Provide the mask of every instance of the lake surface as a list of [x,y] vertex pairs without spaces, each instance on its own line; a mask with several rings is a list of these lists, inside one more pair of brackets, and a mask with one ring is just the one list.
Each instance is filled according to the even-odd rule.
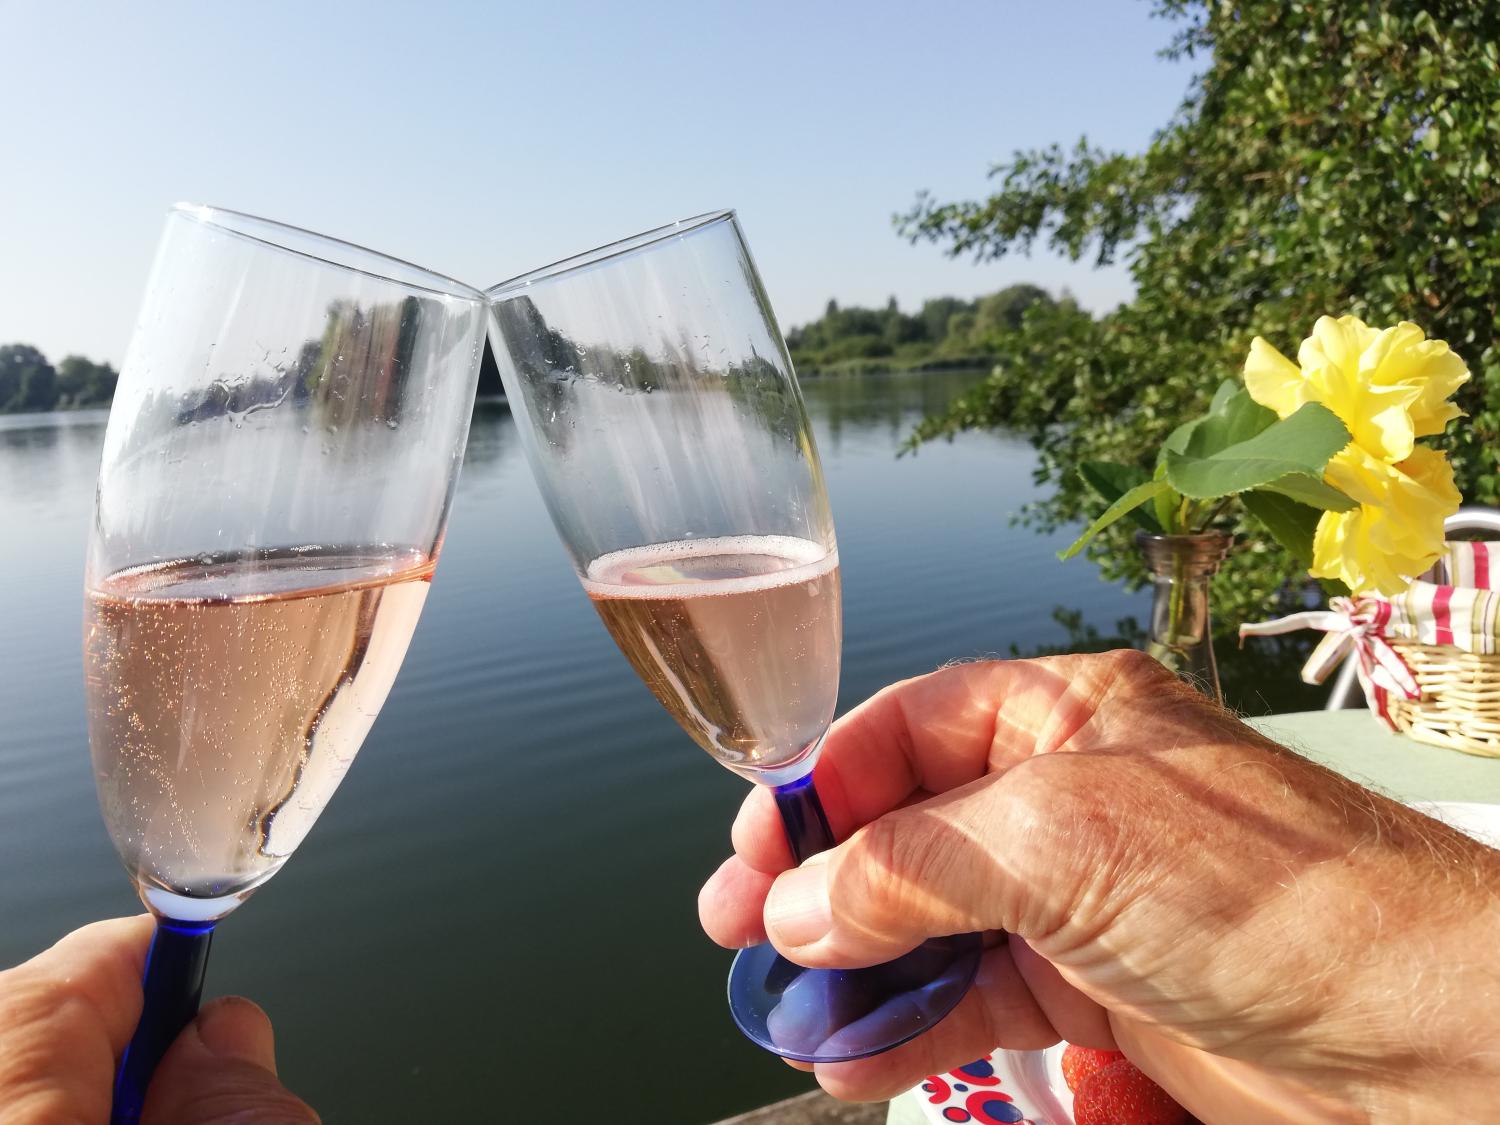
[[[583,1119],[628,1123],[704,1123],[810,1088],[811,1080],[748,1045],[733,1027],[723,1003],[729,957],[697,929],[695,892],[728,852],[728,829],[746,784],[713,763],[666,716],[618,654],[579,588],[532,484],[507,409],[480,406],[434,587],[402,672],[359,760],[299,854],[217,933],[207,992],[242,992],[261,1003],[275,1020],[282,1078],[333,1123]],[[893,680],[929,671],[947,661],[1067,644],[1059,608],[1108,634],[1121,616],[1146,616],[1146,598],[1102,582],[1087,561],[1056,562],[1063,536],[1043,537],[1009,523],[1034,494],[1030,448],[1008,435],[970,434],[897,460],[896,449],[918,419],[973,382],[974,375],[941,374],[812,379],[805,385],[837,522],[845,602],[845,651],[841,712]],[[81,570],[104,420],[103,413],[0,419],[0,867],[0,965],[11,965],[83,922],[140,909],[100,821],[89,765],[80,669]]]

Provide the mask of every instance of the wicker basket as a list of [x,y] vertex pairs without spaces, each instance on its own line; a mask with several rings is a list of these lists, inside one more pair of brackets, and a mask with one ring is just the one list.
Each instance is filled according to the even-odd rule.
[[1420,742],[1482,756],[1500,758],[1500,654],[1471,653],[1449,645],[1431,645],[1392,639],[1391,645],[1411,669],[1422,692],[1418,700],[1406,700],[1393,693],[1388,700],[1389,715],[1398,729]]

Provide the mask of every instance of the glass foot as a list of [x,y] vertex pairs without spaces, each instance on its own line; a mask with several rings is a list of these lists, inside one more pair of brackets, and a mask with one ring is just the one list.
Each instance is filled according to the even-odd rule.
[[729,1006],[739,1030],[758,1045],[780,1056],[806,1062],[840,1062],[867,1057],[894,1048],[933,1027],[952,1010],[967,991],[977,971],[983,944],[978,933],[932,939],[896,960],[861,969],[833,970],[804,968],[780,956],[769,942],[748,948],[736,955],[729,977]]

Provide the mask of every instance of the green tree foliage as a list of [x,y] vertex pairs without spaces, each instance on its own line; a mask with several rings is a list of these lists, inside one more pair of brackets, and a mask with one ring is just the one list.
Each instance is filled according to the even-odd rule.
[[[1461,354],[1475,376],[1457,399],[1468,414],[1444,438],[1468,500],[1500,503],[1500,322],[1495,311],[1500,279],[1500,5],[1458,0],[1156,0],[1156,12],[1180,23],[1167,57],[1200,60],[1202,67],[1177,114],[1142,153],[1107,152],[1080,141],[1075,148],[1021,152],[993,170],[998,189],[983,201],[940,203],[923,195],[897,225],[908,238],[934,240],[952,253],[988,261],[1041,242],[1075,259],[1126,260],[1136,284],[1135,299],[1097,320],[1075,307],[1034,305],[998,344],[999,360],[990,381],[918,430],[917,441],[971,427],[1010,425],[1028,430],[1041,453],[1040,477],[1057,488],[1031,515],[1044,526],[1098,513],[1075,469],[1086,460],[1134,460],[1142,466],[1175,424],[1201,412],[1221,379],[1236,376],[1257,333],[1290,355],[1321,314],[1355,313],[1376,326],[1411,320]],[[1251,523],[1217,586],[1222,625],[1262,616],[1301,594],[1301,568]],[[1139,576],[1121,529],[1094,548],[1109,573]]]
[[947,335],[951,319],[955,314],[966,310],[970,307],[970,303],[954,297],[940,297],[925,301],[916,317],[922,321],[925,338],[932,340],[941,340]]
[[107,363],[96,363],[80,356],[70,354],[57,364],[57,405],[65,407],[81,407],[108,404],[112,398],[119,374]]
[[56,372],[40,351],[29,345],[14,344],[0,347],[0,411],[44,410],[50,408],[56,397]]
[[915,315],[901,312],[894,296],[881,308],[842,307],[830,299],[821,319],[787,332],[787,342],[795,363],[804,373],[937,367],[988,366],[1002,350],[1003,336],[1017,328],[1026,309],[1039,305],[1052,306],[1057,302],[1044,290],[1034,285],[1018,284],[972,302],[946,296],[927,301]]
[[1029,284],[1018,284],[979,300],[974,310],[974,322],[971,331],[973,341],[995,341],[994,346],[998,347],[998,340],[1019,329],[1026,311],[1040,302],[1051,302],[1052,298],[1043,288]]
[[29,345],[12,344],[0,346],[0,412],[40,411],[109,404],[118,375],[109,364],[97,364],[78,356],[68,356],[55,369],[38,349]]

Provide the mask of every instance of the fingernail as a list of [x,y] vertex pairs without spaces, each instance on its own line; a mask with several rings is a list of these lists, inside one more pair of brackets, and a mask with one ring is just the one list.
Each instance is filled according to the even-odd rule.
[[204,1008],[197,1019],[198,1036],[208,1050],[216,1056],[247,1062],[275,1074],[274,1036],[268,1017],[254,1002],[237,997],[227,997],[216,1001]]
[[827,864],[811,863],[784,873],[773,884],[766,903],[764,914],[768,931],[784,946],[800,946],[812,944],[827,934],[832,924],[827,884]]

